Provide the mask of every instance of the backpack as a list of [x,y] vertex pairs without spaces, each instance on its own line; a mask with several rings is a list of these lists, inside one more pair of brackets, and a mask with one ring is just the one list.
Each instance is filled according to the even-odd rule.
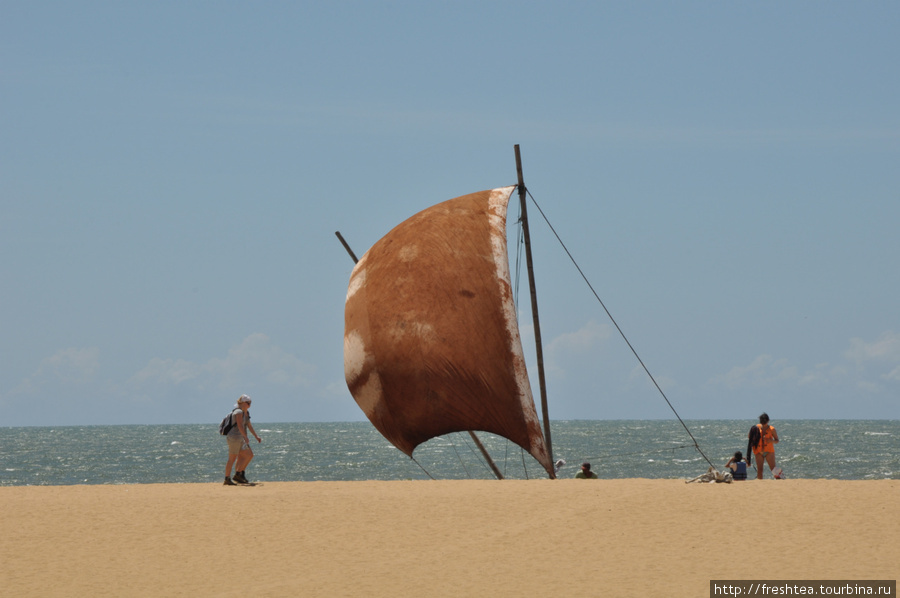
[[220,424],[219,429],[220,435],[227,435],[235,425],[235,423],[233,420],[233,410],[225,417]]

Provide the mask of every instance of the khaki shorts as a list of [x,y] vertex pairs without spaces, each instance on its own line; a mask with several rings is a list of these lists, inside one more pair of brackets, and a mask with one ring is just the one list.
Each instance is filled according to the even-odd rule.
[[238,455],[241,450],[248,449],[249,451],[249,444],[245,442],[243,438],[239,436],[235,437],[227,436],[227,440],[229,452],[229,455]]

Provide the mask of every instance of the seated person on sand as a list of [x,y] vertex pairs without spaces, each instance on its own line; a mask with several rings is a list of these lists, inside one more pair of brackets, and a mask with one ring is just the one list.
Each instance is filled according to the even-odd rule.
[[747,462],[744,461],[741,451],[737,451],[732,458],[729,459],[725,466],[726,468],[731,469],[733,480],[738,481],[747,479]]
[[591,471],[591,463],[586,462],[582,464],[581,469],[575,476],[576,479],[598,479],[597,474]]

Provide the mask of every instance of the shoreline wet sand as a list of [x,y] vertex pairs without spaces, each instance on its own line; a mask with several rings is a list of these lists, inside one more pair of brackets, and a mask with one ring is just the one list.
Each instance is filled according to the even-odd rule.
[[707,596],[711,579],[897,579],[900,565],[900,480],[849,481],[788,479],[709,484],[657,479],[570,480],[273,482],[253,487],[226,487],[219,484],[176,484],[0,487],[7,521],[0,539],[0,587],[11,596],[532,596]]

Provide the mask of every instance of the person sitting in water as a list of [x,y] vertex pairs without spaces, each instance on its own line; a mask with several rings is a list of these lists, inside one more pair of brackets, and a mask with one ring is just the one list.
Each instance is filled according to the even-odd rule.
[[582,464],[581,469],[575,476],[576,479],[598,479],[597,474],[591,471],[591,463],[586,462]]
[[747,479],[747,463],[743,458],[742,451],[736,451],[733,457],[729,459],[725,466],[726,468],[731,469],[733,480],[738,481]]

